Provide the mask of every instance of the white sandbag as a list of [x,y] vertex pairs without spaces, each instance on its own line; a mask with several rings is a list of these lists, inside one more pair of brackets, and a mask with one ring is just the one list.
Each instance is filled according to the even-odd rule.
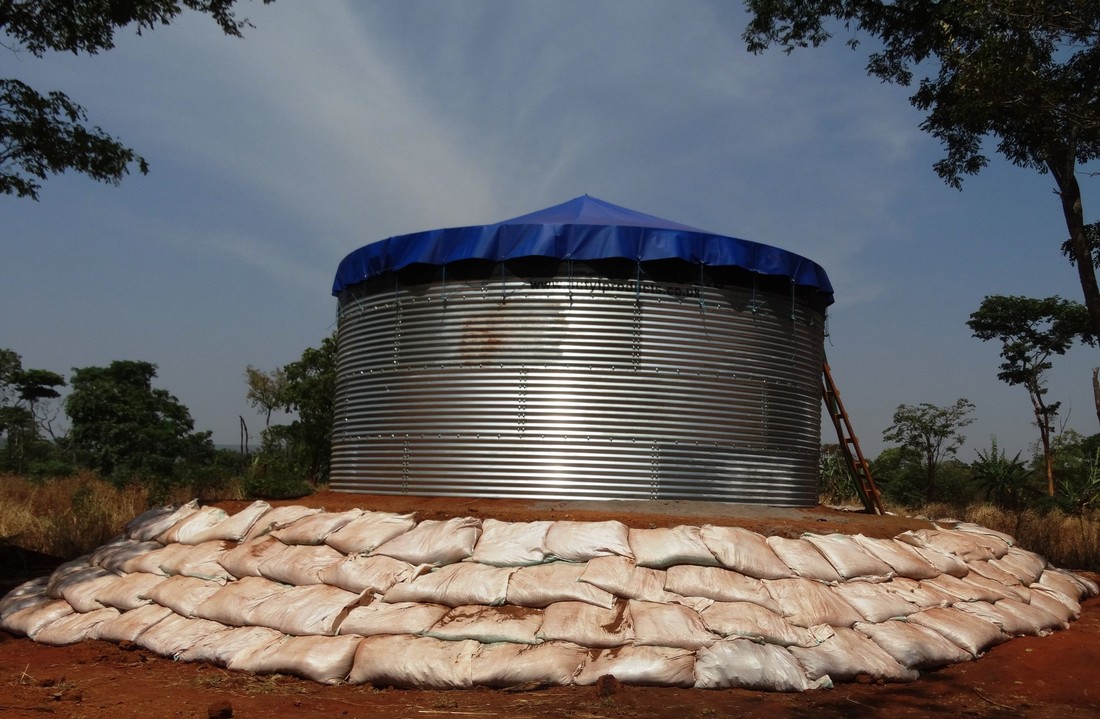
[[553,522],[546,535],[545,545],[549,556],[565,561],[584,562],[599,557],[614,555],[634,558],[629,545],[629,530],[624,524],[615,520],[598,522],[562,521]]
[[1000,568],[1015,574],[1025,586],[1037,581],[1048,565],[1047,560],[1039,554],[1018,547],[1011,547],[1003,558],[990,560],[990,563]]
[[692,687],[695,681],[694,674],[695,657],[693,652],[684,649],[650,646],[621,646],[592,652],[574,679],[575,684],[583,686],[593,685],[603,676],[611,675],[624,684],[682,687]]
[[22,583],[0,599],[0,621],[10,614],[28,607],[47,602],[51,599],[46,593],[49,577],[39,577]]
[[846,582],[833,587],[834,591],[860,614],[866,622],[878,623],[894,618],[901,618],[920,610],[920,607],[908,601],[898,594],[886,590],[882,584],[874,584],[863,582]]
[[1029,629],[1026,634],[1038,636],[1044,636],[1052,631],[1068,627],[1067,623],[1063,622],[1060,618],[1037,605],[1029,604],[1010,599],[1005,599],[997,602],[994,606],[999,610],[1013,615],[1026,624]]
[[954,555],[965,561],[984,560],[995,558],[996,554],[989,545],[988,540],[977,535],[941,529],[921,529],[908,531],[898,535],[896,539],[912,546],[930,548],[948,554]]
[[569,686],[588,656],[588,649],[568,642],[546,642],[535,645],[505,643],[483,644],[474,660],[472,670],[472,685],[499,688],[523,685]]
[[750,639],[754,641],[785,646],[816,646],[833,634],[832,628],[825,624],[809,627],[800,627],[792,624],[778,614],[766,608],[750,602],[717,602],[700,612],[700,617],[708,630],[724,637]]
[[228,550],[217,559],[218,563],[229,573],[238,579],[250,576],[260,576],[259,565],[286,550],[287,546],[275,538],[266,535],[253,539],[244,541],[237,546]]
[[117,570],[127,574],[139,572],[169,576],[169,572],[164,569],[165,565],[174,566],[175,562],[194,549],[190,545],[172,544],[159,549],[132,556],[123,562]]
[[34,635],[34,642],[54,646],[59,646],[73,644],[84,640],[93,635],[98,625],[105,621],[111,620],[119,616],[120,612],[113,607],[101,608],[87,612],[73,612],[47,625]]
[[352,684],[372,684],[379,687],[388,686],[422,688],[467,688],[472,686],[474,659],[481,647],[473,640],[445,641],[427,637],[415,637],[402,635],[367,637],[360,642],[348,680]]
[[48,596],[54,599],[62,598],[61,588],[67,583],[77,583],[96,576],[103,576],[107,572],[100,567],[93,567],[90,563],[90,554],[67,562],[58,566],[49,576],[45,591]]
[[751,602],[779,613],[781,609],[762,581],[724,568],[678,565],[669,568],[665,574],[665,590],[679,595],[691,597],[703,597],[722,602]]
[[527,566],[542,563],[548,561],[548,552],[545,545],[546,534],[554,522],[548,521],[520,522],[505,522],[486,518],[482,523],[482,533],[474,548],[473,554],[465,560],[500,567]]
[[861,615],[828,586],[812,580],[797,578],[764,581],[765,586],[781,609],[781,614],[793,624],[807,628],[822,624],[827,624],[834,627],[850,627],[855,623],[863,620]]
[[793,572],[775,553],[769,546],[763,536],[739,527],[722,527],[711,525],[704,525],[699,532],[707,547],[722,566],[749,577],[760,579],[777,579],[793,576]]
[[321,584],[290,587],[276,597],[260,603],[252,609],[249,615],[249,623],[273,628],[285,634],[298,636],[311,635],[335,635],[340,624],[354,606],[359,604],[361,596],[335,587]]
[[322,570],[319,576],[322,583],[336,586],[349,591],[358,593],[367,592],[382,595],[397,583],[409,581],[431,570],[429,565],[414,566],[406,562],[383,555],[366,556],[355,554],[346,557]]
[[159,566],[160,570],[170,576],[183,575],[221,582],[225,582],[235,578],[220,563],[221,558],[233,545],[230,541],[214,540],[195,545],[178,544],[169,546],[182,547],[186,549],[163,557]]
[[[952,528],[956,531],[977,535],[981,537],[988,542],[990,546],[999,552],[998,546],[1003,544],[1006,550],[1016,544],[1016,540],[1010,535],[973,523],[961,522],[955,524]],[[998,557],[1003,556],[1002,554],[998,553]]]
[[218,581],[199,579],[201,578],[178,575],[166,579],[145,592],[144,596],[151,601],[171,609],[177,614],[186,617],[192,617],[195,608],[223,587]]
[[166,617],[152,626],[137,638],[137,644],[161,656],[175,659],[181,654],[189,650],[197,643],[212,635],[229,630],[227,626],[208,620],[189,618],[174,614]]
[[469,517],[457,517],[445,521],[435,520],[424,520],[415,527],[376,548],[372,553],[385,555],[414,564],[427,564],[442,566],[458,562],[471,556],[481,534],[481,519]]
[[874,557],[890,566],[896,576],[919,580],[934,578],[943,573],[925,558],[916,552],[914,548],[904,543],[890,539],[879,539],[857,534],[853,538],[857,544]]
[[198,640],[187,649],[179,653],[178,659],[182,661],[209,663],[224,666],[238,653],[254,649],[282,639],[286,636],[268,627],[249,626],[247,627],[238,627],[216,632]]
[[338,627],[338,634],[353,634],[366,637],[381,635],[416,635],[423,634],[430,630],[452,608],[442,605],[416,602],[390,603],[379,601],[352,608]]
[[310,636],[294,636],[238,652],[228,660],[227,667],[232,670],[246,671],[256,674],[287,674],[301,677],[325,684],[336,684],[342,682],[350,673],[361,638],[350,636],[332,637]]
[[979,656],[990,647],[1008,640],[1008,635],[1004,634],[996,625],[981,618],[961,611],[953,607],[924,610],[909,616],[906,621],[934,630],[975,657]]
[[667,602],[674,598],[665,588],[665,571],[635,566],[634,559],[618,556],[606,556],[590,560],[578,581],[590,584],[621,598],[657,602]]
[[139,541],[145,541],[152,540],[159,535],[187,516],[198,511],[198,500],[194,499],[182,506],[167,506],[151,509],[126,522],[125,533],[129,538]]
[[1030,604],[1038,607],[1054,615],[1064,622],[1068,622],[1079,618],[1081,609],[1080,604],[1071,598],[1056,590],[1039,584],[1033,584],[1031,587]]
[[414,515],[383,512],[367,512],[328,536],[325,541],[330,546],[345,554],[367,554],[373,551],[379,546],[403,534],[416,526]]
[[136,573],[121,577],[95,594],[95,600],[102,606],[113,607],[121,611],[127,611],[152,602],[144,595],[166,580],[165,576],[142,573]]
[[790,647],[788,651],[800,662],[810,679],[818,679],[828,676],[833,682],[854,680],[861,675],[888,682],[899,682],[914,681],[919,677],[919,673],[900,664],[868,637],[850,628],[836,628],[834,635],[819,645],[812,647]]
[[956,555],[947,553],[934,548],[918,546],[911,544],[906,545],[912,547],[915,552],[941,572],[957,578],[964,578],[969,573],[969,569],[965,561]]
[[565,641],[591,648],[604,648],[621,646],[632,643],[634,639],[634,631],[627,601],[618,600],[609,610],[582,602],[560,602],[549,605],[543,612],[543,623],[536,637],[544,641]]
[[447,565],[409,581],[394,585],[384,595],[386,601],[391,603],[406,602],[421,602],[441,604],[453,607],[470,604],[493,605],[503,604],[507,596],[509,578],[517,569],[467,563]]
[[972,660],[973,656],[953,642],[931,629],[905,621],[887,621],[880,623],[857,623],[853,628],[871,639],[882,649],[901,665],[913,669],[923,670],[939,668],[947,665]]
[[244,542],[267,534],[275,530],[285,528],[300,520],[324,512],[322,508],[309,508],[298,505],[287,505],[274,508],[263,514],[252,526],[244,536]]
[[201,508],[180,520],[156,537],[156,541],[166,545],[174,543],[192,543],[191,539],[196,535],[205,531],[225,520],[229,516],[224,510],[213,506],[207,506]]
[[120,576],[97,567],[81,573],[69,575],[64,582],[58,584],[61,596],[72,605],[75,611],[82,612],[94,611],[105,606],[96,599],[98,594],[120,580]]
[[657,528],[647,529],[629,528],[628,533],[628,542],[637,566],[661,569],[676,565],[718,566],[718,561],[703,541],[699,527],[682,525],[671,528]]
[[271,510],[271,505],[264,500],[256,500],[247,507],[205,530],[194,533],[185,543],[196,544],[217,540],[239,542],[243,540],[254,525]]
[[629,611],[634,630],[634,646],[659,646],[695,650],[712,644],[719,639],[717,635],[709,631],[697,611],[683,605],[631,600],[629,604]]
[[995,580],[987,578],[976,572],[970,572],[961,582],[983,588],[991,594],[997,595],[995,601],[1006,598],[1011,598],[1026,602],[1030,601],[1030,591],[1025,587],[1019,584],[1003,584]]
[[1038,579],[1039,585],[1052,589],[1078,602],[1088,596],[1088,588],[1077,576],[1069,572],[1055,568],[1047,568]]
[[1002,603],[1009,600],[1001,600],[994,605],[987,602],[967,602],[957,603],[954,608],[980,618],[997,626],[1005,633],[1010,636],[1038,635],[1038,630],[1035,625],[1024,620],[1017,614],[1002,608]]
[[744,639],[732,639],[718,642],[697,652],[694,672],[696,689],[725,689],[736,688],[769,691],[804,691],[810,689],[831,687],[831,681],[827,675],[812,682],[796,659],[784,648],[769,644],[760,644]]
[[510,642],[516,644],[539,644],[536,635],[542,624],[542,610],[531,608],[506,605],[497,607],[490,607],[478,605],[467,605],[453,608],[425,633],[426,636],[452,641],[471,639],[484,643]]
[[129,641],[134,642],[147,630],[164,619],[173,616],[173,612],[169,609],[156,604],[149,604],[120,614],[118,617],[100,623],[91,630],[88,638],[117,642]]
[[291,545],[319,545],[325,543],[326,538],[363,514],[363,509],[353,509],[342,512],[324,512],[304,517],[286,527],[273,530],[270,534],[286,544]]
[[954,601],[982,601],[995,602],[1009,596],[1002,587],[994,589],[984,584],[980,584],[957,578],[947,574],[943,574],[939,577],[921,582],[921,586],[954,597]]
[[956,596],[939,590],[926,582],[921,582],[901,577],[896,577],[880,585],[884,590],[897,595],[921,609],[950,606],[958,599]]
[[162,544],[153,540],[139,542],[129,538],[124,535],[120,535],[92,552],[89,559],[89,564],[100,567],[116,573],[122,573],[122,567],[125,562],[134,557],[163,548]]
[[[993,560],[982,560],[969,562],[968,565],[972,572],[1003,585],[1010,586],[1021,586],[1022,584],[1019,578],[1012,572],[1000,568],[992,562],[999,561],[995,559]],[[969,574],[968,579],[972,577]]]
[[252,614],[258,607],[269,601],[275,602],[290,588],[262,577],[246,577],[237,581],[226,584],[200,604],[193,611],[193,616],[214,621],[231,626],[245,626],[253,623]]
[[803,538],[815,546],[845,580],[885,581],[896,574],[892,567],[868,552],[850,536],[835,533],[828,535],[805,534]]
[[583,564],[559,561],[549,563],[519,568],[510,576],[506,596],[507,603],[527,607],[542,608],[556,602],[569,601],[580,601],[604,608],[610,608],[616,598],[611,593],[579,580],[587,567]]
[[770,536],[765,539],[769,546],[784,563],[788,565],[796,576],[834,584],[844,580],[825,557],[809,542],[804,539],[792,539],[776,536]]
[[261,575],[272,580],[295,585],[318,584],[322,583],[321,574],[327,569],[344,559],[344,554],[324,544],[318,546],[302,545],[289,545],[285,550],[276,553],[259,564],[258,569]]
[[54,622],[74,613],[72,606],[63,599],[57,599],[35,604],[10,613],[3,621],[2,626],[4,630],[17,635],[24,635],[33,638],[42,630]]

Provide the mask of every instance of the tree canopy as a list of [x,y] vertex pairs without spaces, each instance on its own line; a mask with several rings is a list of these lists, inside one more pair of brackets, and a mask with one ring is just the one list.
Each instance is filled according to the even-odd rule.
[[[149,169],[145,159],[98,127],[88,125],[87,111],[59,90],[42,93],[17,79],[0,77],[0,193],[37,199],[42,179],[73,169],[97,181],[118,184],[134,164],[143,175]],[[13,52],[23,50],[39,58],[52,51],[91,55],[114,47],[115,31],[134,25],[138,34],[171,22],[186,9],[210,15],[227,35],[239,37],[250,22],[236,17],[234,10],[237,0],[0,0],[0,30],[6,37],[5,48]]]
[[930,501],[934,497],[937,468],[946,457],[955,456],[965,440],[960,430],[975,421],[969,415],[974,409],[974,405],[965,398],[960,398],[953,405],[941,407],[928,403],[916,405],[899,405],[894,413],[892,425],[882,432],[884,440],[894,442],[915,452],[920,456],[925,473],[925,499]]

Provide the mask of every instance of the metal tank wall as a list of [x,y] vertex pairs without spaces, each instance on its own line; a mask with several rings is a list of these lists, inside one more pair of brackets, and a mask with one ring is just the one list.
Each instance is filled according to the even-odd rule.
[[609,277],[586,265],[547,276],[518,275],[499,264],[459,278],[445,269],[417,278],[391,273],[340,293],[336,408],[330,486],[336,490],[368,493],[559,499],[671,499],[720,500],[786,506],[811,506],[816,503],[820,429],[820,379],[823,356],[824,312],[794,292],[761,287],[746,272],[739,282],[668,282],[657,276]]

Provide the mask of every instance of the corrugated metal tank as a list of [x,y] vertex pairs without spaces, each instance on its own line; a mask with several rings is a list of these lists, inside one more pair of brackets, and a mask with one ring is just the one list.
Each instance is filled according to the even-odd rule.
[[706,499],[801,507],[816,504],[825,300],[818,288],[734,266],[706,267],[675,258],[647,262],[618,257],[581,262],[550,257],[522,257],[504,261],[473,257],[438,264],[412,263],[340,288],[336,404],[330,485],[335,490],[391,494],[562,499]]

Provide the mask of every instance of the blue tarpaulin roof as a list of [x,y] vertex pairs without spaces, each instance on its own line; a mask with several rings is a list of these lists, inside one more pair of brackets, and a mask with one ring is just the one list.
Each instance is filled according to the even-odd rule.
[[364,246],[347,255],[339,265],[332,289],[334,295],[355,284],[416,264],[440,266],[464,260],[477,259],[499,262],[528,257],[583,261],[617,258],[641,262],[660,260],[678,260],[711,268],[734,267],[763,275],[785,277],[802,286],[816,289],[825,305],[832,304],[833,291],[825,271],[816,263],[788,251],[754,242],[716,234],[625,208],[585,195],[555,206],[494,224],[434,230],[387,238]]

